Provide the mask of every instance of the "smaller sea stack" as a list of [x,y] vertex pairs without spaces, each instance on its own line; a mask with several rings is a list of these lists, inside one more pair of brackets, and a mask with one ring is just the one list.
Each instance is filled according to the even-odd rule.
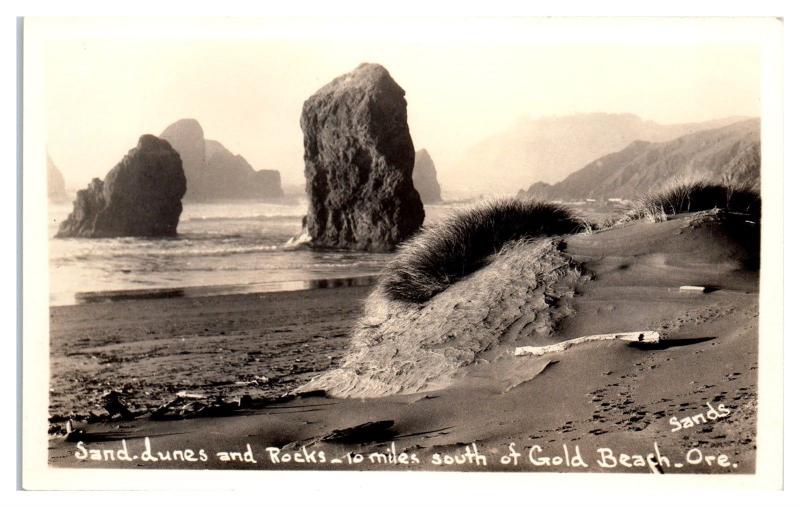
[[426,149],[421,149],[415,153],[415,162],[413,174],[413,180],[415,188],[420,195],[421,199],[424,204],[433,204],[442,202],[441,189],[437,177],[436,169],[433,161],[430,155]]
[[60,226],[57,237],[101,238],[131,236],[149,237],[174,236],[182,209],[181,200],[186,191],[186,180],[179,155],[168,142],[152,135],[143,135],[136,146],[102,180],[95,178],[86,189],[78,191],[72,212]]

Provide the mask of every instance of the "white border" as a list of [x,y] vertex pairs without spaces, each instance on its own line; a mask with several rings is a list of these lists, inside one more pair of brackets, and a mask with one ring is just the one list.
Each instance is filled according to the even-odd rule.
[[[482,496],[476,492],[476,488],[490,492],[485,498],[494,498],[501,493],[503,487],[508,487],[510,492],[524,477],[524,482],[539,489],[546,481],[548,489],[563,488],[575,483],[576,476],[542,476],[491,474],[487,476],[476,474],[437,474],[432,478],[443,487],[458,489],[467,487],[471,495]],[[30,304],[25,305],[24,323],[31,324],[24,327],[30,331],[36,322],[48,322],[47,309],[36,309],[36,293],[41,287],[28,282],[36,279],[36,272],[27,272],[32,267],[38,264],[43,259],[46,266],[46,254],[44,249],[26,248],[25,255],[26,268],[23,301]],[[763,361],[760,369],[759,410],[759,456],[766,452],[781,452],[779,442],[777,446],[769,442],[770,437],[766,437],[761,428],[765,408],[780,402],[782,392],[780,387],[771,392],[776,395],[776,399],[769,399],[765,382],[773,382],[777,379],[777,385],[781,386],[781,368],[763,368]],[[135,471],[138,484],[127,482],[128,486],[133,488],[142,487],[157,489],[174,489],[185,485],[194,490],[198,487],[197,472],[169,472],[161,471],[150,473],[146,471]],[[645,476],[636,476],[633,482],[629,476],[624,477],[603,475],[595,477],[601,480],[600,484],[590,484],[594,479],[588,481],[578,478],[582,486],[596,488],[608,492],[614,491],[618,492],[621,487],[630,492],[632,488],[641,492],[652,489],[655,485]],[[208,472],[214,476],[214,483],[204,478],[203,482],[212,487],[220,487],[216,480],[218,475],[228,486],[263,489],[264,485],[264,472]],[[295,491],[309,490],[309,483],[318,483],[320,479],[318,471],[311,477],[301,477],[295,474],[282,472],[279,477],[281,488],[286,486],[296,488]],[[354,482],[365,484],[364,473],[346,473],[341,478],[337,472],[325,472],[324,480],[326,489],[338,483],[352,487]],[[31,178],[26,173],[25,196],[25,203],[37,202],[43,202],[43,182]],[[386,495],[386,481],[392,482],[394,476],[381,473],[369,473],[369,487],[373,481],[379,485],[375,492],[374,501],[386,502],[390,500]],[[772,323],[778,324],[782,321],[780,297],[775,296],[765,301],[762,298],[762,319],[766,319],[767,312],[772,311],[770,319]],[[42,112],[33,104],[29,104],[26,100],[25,120],[25,136],[29,139],[38,135],[34,119]],[[767,132],[771,132],[770,137],[781,131],[781,114],[776,114],[774,110],[770,115],[765,110],[764,119],[765,145],[768,145]],[[765,288],[769,288],[772,294],[777,294],[776,288],[782,286],[782,274],[779,269],[773,274],[763,272],[762,279]],[[772,76],[765,73],[766,81],[763,96],[773,98],[783,96],[779,93],[774,96],[770,90],[781,90],[781,75]],[[780,42],[773,39],[768,41],[767,56],[771,55],[775,58],[766,58],[770,63],[771,72],[775,71],[775,66],[780,67],[783,62],[775,48],[780,46]],[[777,359],[773,364],[780,364],[782,359],[780,347],[770,349],[771,345],[761,342],[760,355],[762,359]],[[780,245],[769,246],[765,241],[764,259],[773,261],[776,268],[782,266],[782,255],[780,255]],[[782,177],[772,178],[765,174],[764,183],[764,193],[777,191],[780,195]],[[37,369],[42,370],[41,363],[29,362],[35,355],[25,343],[25,363],[27,373]],[[773,224],[764,226],[765,238],[774,237],[766,235],[777,233],[782,239],[782,220],[768,221]],[[108,481],[111,477],[101,472],[92,472],[93,478],[88,482],[90,487],[98,487],[98,484],[111,485]],[[724,488],[748,487],[754,485],[737,476],[734,481],[721,478]],[[80,477],[53,477],[59,481],[66,480],[71,487],[86,487]],[[25,245],[41,244],[34,232],[23,229]],[[781,331],[780,326],[772,329],[761,329],[762,338],[768,333],[778,338],[773,344],[780,343]],[[25,157],[26,166],[39,167],[45,165],[36,160],[37,155],[33,154],[29,157],[26,150]],[[34,431],[40,434],[32,421],[27,415],[26,409],[25,426],[25,434],[32,435]],[[770,159],[770,164],[779,164],[781,147],[772,146],[777,149],[777,154],[765,155],[765,160]],[[29,394],[34,386],[26,375],[23,385],[25,392],[25,400],[30,400]],[[26,85],[36,76],[37,68],[26,66]],[[778,204],[779,200],[770,194],[770,198],[765,198],[765,215],[769,218],[770,212],[767,203]],[[404,473],[403,482],[413,478],[411,482],[416,483],[420,476],[428,474],[414,472],[410,478]],[[24,211],[26,222],[34,218],[37,212],[26,207]],[[672,488],[679,486],[671,481],[664,481],[662,477],[658,482],[659,485],[668,485]],[[35,88],[30,93],[26,88],[26,99],[36,96]],[[782,106],[779,102],[768,107],[777,108],[778,113],[782,112]],[[649,497],[647,503],[660,503],[660,500]],[[706,485],[709,478],[704,476],[700,486]],[[653,31],[648,31],[644,36],[653,36]],[[776,254],[769,249],[777,246]],[[45,290],[37,294],[47,294],[45,282]],[[108,472],[113,476],[121,472]],[[29,472],[34,472],[34,468],[29,468]],[[250,476],[257,473],[258,477]],[[37,191],[37,185],[42,185]],[[519,493],[525,493],[523,488]],[[363,491],[358,491],[359,497]],[[701,502],[701,497],[695,499]],[[28,462],[25,466],[32,466]],[[765,102],[765,108],[769,105]]]

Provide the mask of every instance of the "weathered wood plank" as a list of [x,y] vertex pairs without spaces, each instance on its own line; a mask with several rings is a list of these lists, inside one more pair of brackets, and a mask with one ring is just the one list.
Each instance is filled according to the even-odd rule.
[[638,331],[636,332],[629,332],[593,335],[585,336],[550,345],[537,347],[529,346],[517,347],[515,350],[515,356],[531,355],[538,356],[563,351],[575,345],[596,341],[613,340],[620,340],[629,342],[648,343],[657,343],[661,340],[659,333],[654,331]]

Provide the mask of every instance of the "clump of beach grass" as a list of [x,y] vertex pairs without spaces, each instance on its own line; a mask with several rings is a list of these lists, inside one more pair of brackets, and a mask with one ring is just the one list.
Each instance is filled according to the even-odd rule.
[[457,212],[441,223],[425,229],[400,247],[397,253],[384,270],[379,281],[379,288],[389,299],[417,303],[424,303],[454,283],[484,266],[509,242],[540,237],[575,233],[583,228],[583,222],[565,207],[550,203],[530,200],[504,199],[486,203],[467,210]]
[[665,221],[671,215],[717,209],[733,213],[744,214],[756,219],[760,219],[761,211],[761,199],[759,193],[747,187],[736,185],[699,181],[677,183],[661,191],[650,193],[637,200],[631,209],[622,217],[621,222],[644,219],[653,222]]

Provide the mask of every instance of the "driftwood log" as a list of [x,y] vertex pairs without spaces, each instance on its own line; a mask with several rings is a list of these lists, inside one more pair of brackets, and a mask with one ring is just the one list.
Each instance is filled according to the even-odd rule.
[[537,347],[529,346],[517,347],[514,352],[515,356],[521,356],[525,355],[540,356],[552,353],[561,352],[573,346],[594,341],[619,340],[630,342],[645,343],[659,343],[660,339],[659,333],[654,331],[639,331],[633,332],[602,334],[585,336],[546,346],[541,346]]

